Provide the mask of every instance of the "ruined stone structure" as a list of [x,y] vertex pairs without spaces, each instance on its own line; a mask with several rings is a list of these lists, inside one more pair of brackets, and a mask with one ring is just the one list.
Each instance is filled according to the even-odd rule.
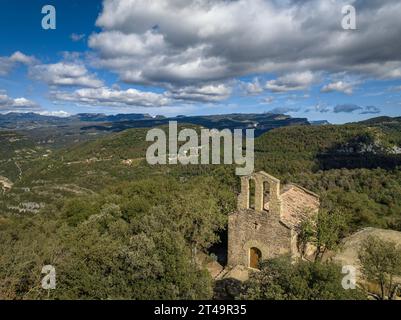
[[[260,261],[288,253],[294,258],[299,257],[297,239],[301,222],[317,212],[320,204],[318,195],[296,185],[292,184],[281,187],[280,180],[264,172],[260,172],[241,178],[241,192],[238,198],[238,210],[229,216],[228,231],[228,267],[244,266],[248,268],[257,269]],[[254,204],[251,204],[250,187],[250,181],[254,181]]]

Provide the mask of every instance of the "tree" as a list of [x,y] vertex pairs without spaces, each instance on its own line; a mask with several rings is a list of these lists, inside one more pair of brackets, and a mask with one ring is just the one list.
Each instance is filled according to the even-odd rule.
[[303,257],[308,244],[314,244],[316,247],[315,260],[321,260],[327,250],[335,250],[344,235],[347,225],[346,223],[347,219],[341,210],[334,210],[330,211],[323,209],[318,212],[317,220],[315,216],[305,220],[301,223],[300,230],[298,237],[298,249]]
[[298,236],[298,242],[297,240],[298,249],[300,253],[302,258],[305,257],[308,244],[314,244],[317,242],[316,235],[317,237],[316,226],[316,217],[311,217],[313,218],[306,219],[301,222],[300,228]]
[[219,240],[217,232],[223,229],[226,223],[227,217],[220,211],[216,199],[206,194],[200,189],[193,189],[195,190],[190,190],[178,196],[173,204],[168,210],[169,214],[173,217],[181,234],[183,234],[191,248],[192,256],[192,260],[196,262],[196,257],[198,250],[202,250],[206,249]]
[[363,274],[367,280],[378,283],[380,287],[380,299],[383,300],[387,298],[392,300],[396,295],[400,284],[395,282],[395,276],[401,276],[401,250],[394,242],[381,240],[380,238],[370,236],[363,242],[359,256],[361,262]]
[[316,237],[316,244],[317,248],[316,253],[316,259],[321,260],[327,250],[335,250],[343,236],[347,226],[346,222],[346,218],[343,212],[338,210],[329,211],[325,210],[320,210],[318,217]]
[[244,284],[243,292],[241,296],[242,299],[257,300],[353,300],[362,299],[365,297],[362,292],[358,290],[345,290],[341,284],[342,276],[340,266],[330,263],[300,261],[294,264],[291,261],[290,257],[283,256],[275,259],[264,261],[261,266],[261,271],[252,275],[250,279]]

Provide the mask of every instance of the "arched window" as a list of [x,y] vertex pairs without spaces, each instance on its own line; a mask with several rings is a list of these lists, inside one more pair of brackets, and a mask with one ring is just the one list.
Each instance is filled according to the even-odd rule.
[[249,182],[249,208],[251,209],[255,209],[255,190],[256,186],[255,181],[254,179],[250,179]]
[[265,181],[263,185],[263,191],[264,189],[263,196],[263,206],[264,210],[269,211],[270,199],[270,186],[269,182]]
[[261,261],[262,257],[262,253],[261,252],[258,248],[254,247],[252,247],[251,249],[250,247],[249,267],[255,269],[259,269],[259,265]]

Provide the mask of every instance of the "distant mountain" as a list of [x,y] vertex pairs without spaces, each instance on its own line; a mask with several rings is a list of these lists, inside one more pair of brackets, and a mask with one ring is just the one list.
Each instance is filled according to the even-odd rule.
[[220,130],[227,129],[255,129],[255,138],[273,129],[286,126],[302,125],[311,126],[306,118],[292,118],[286,115],[265,113],[263,114],[231,114],[200,116],[186,116],[182,115],[175,117],[168,118],[160,115],[156,116],[152,116],[148,114],[126,114],[108,115],[101,113],[83,113],[65,117],[50,116],[33,113],[9,113],[7,114],[0,114],[0,131],[16,131],[32,138],[34,142],[44,147],[51,148],[60,148],[77,143],[95,139],[108,134],[134,128],[150,128],[163,125],[167,125],[169,121],[176,121],[180,124],[190,124],[211,129],[216,129]]
[[128,121],[135,120],[154,119],[148,114],[120,114],[114,115],[96,114],[85,113],[81,114],[78,114],[74,116],[71,117],[73,118],[77,118],[81,121],[88,122],[111,122]]
[[11,121],[9,122],[16,121],[26,122],[33,121],[40,121],[57,120],[61,119],[60,117],[52,116],[40,115],[40,114],[29,112],[31,113],[22,113],[13,112],[5,114],[0,114],[0,122],[4,122]]
[[[9,113],[5,114],[0,114],[0,126],[8,125],[15,126],[18,124],[25,123],[32,123],[43,124],[43,125],[51,123],[82,122],[116,122],[138,120],[150,120],[154,118],[148,114],[126,114],[108,115],[100,113],[83,113],[74,115],[67,117],[62,117],[43,115],[35,113]],[[159,116],[157,118],[163,118],[165,117]]]
[[231,114],[200,116],[180,116],[168,118],[161,116],[152,117],[150,114],[126,114],[108,115],[100,113],[83,113],[65,117],[47,116],[34,113],[9,113],[7,114],[0,114],[0,129],[6,129],[29,130],[53,127],[63,129],[72,127],[84,130],[88,130],[117,132],[132,128],[145,128],[169,124],[168,121],[176,121],[179,123],[193,124],[212,129],[213,128],[220,130],[225,129],[255,129],[255,137],[278,127],[294,125],[311,125],[306,118],[293,118],[287,115],[266,113],[262,114]]
[[0,114],[0,129],[12,130],[17,129],[30,129],[43,127],[63,125],[67,122],[71,122],[71,118],[65,118],[54,116],[41,115],[36,113],[19,113],[11,112],[13,113]]
[[358,124],[372,125],[385,124],[389,124],[393,123],[394,124],[401,123],[401,117],[396,117],[380,116],[382,117],[377,117],[362,121],[358,122]]
[[121,131],[132,128],[143,128],[159,126],[168,124],[169,121],[176,121],[180,124],[192,124],[212,129],[216,129],[220,130],[225,129],[243,129],[255,129],[255,136],[259,136],[264,133],[273,129],[285,126],[298,125],[311,125],[306,118],[293,118],[286,115],[265,113],[263,114],[228,114],[220,115],[198,116],[180,116],[169,118],[162,118],[142,119],[136,120],[111,122],[106,124],[96,124],[98,125],[84,127],[83,130],[88,129],[93,129],[110,131],[115,132]]
[[326,125],[331,125],[329,124],[331,123],[326,120],[318,120],[316,121],[309,121],[311,125],[315,126]]

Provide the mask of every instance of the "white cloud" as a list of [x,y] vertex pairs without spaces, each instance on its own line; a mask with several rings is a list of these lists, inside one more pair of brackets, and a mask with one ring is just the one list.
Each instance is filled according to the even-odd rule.
[[[54,86],[52,95],[60,100],[86,104],[115,105],[164,106],[172,103],[183,104],[187,102],[222,102],[231,96],[233,83],[240,83],[238,87],[251,95],[258,95],[267,90],[276,93],[306,90],[320,81],[323,74],[329,79],[321,89],[322,93],[336,91],[352,94],[357,84],[353,79],[401,79],[401,43],[399,39],[401,2],[397,0],[338,0],[334,1],[308,0],[269,1],[265,0],[159,0],[150,2],[146,0],[104,0],[102,10],[96,22],[101,31],[88,35],[88,44],[92,51],[86,55],[79,53],[66,53],[61,63],[39,64],[35,59],[18,51],[8,57],[0,57],[0,75],[6,75],[18,63],[29,65],[30,77]],[[92,67],[105,68],[114,72],[126,83],[156,86],[165,89],[165,93],[144,92],[135,89],[123,90],[117,87],[108,88],[89,68],[88,59]],[[358,20],[358,31],[344,31],[341,27],[341,9],[344,4],[353,4],[357,6]],[[74,91],[59,91],[62,86],[74,86],[88,88]],[[74,33],[69,36],[74,42],[86,38],[85,34]],[[241,82],[242,76],[257,76],[252,82]],[[270,79],[273,74],[278,76],[263,84],[261,79]]]
[[74,62],[61,62],[53,64],[46,64],[36,65],[30,68],[29,74],[33,78],[37,80],[43,81],[50,85],[59,86],[80,86],[93,88],[97,88],[103,86],[103,81],[99,80],[94,74],[91,74],[83,64]]
[[260,82],[258,78],[256,78],[252,81],[254,82],[247,82],[249,83],[243,82],[242,81],[241,85],[243,89],[247,94],[252,95],[257,95],[263,92],[264,90],[264,89]]
[[71,114],[65,111],[61,110],[57,111],[43,111],[38,113],[41,115],[49,116],[62,117],[67,117],[71,115]]
[[[399,39],[401,2],[397,0],[380,1],[376,0],[346,0],[330,1],[312,0],[300,1],[296,0],[280,1],[248,0],[227,1],[223,0],[160,0],[150,3],[146,0],[105,0],[103,9],[96,23],[103,30],[89,38],[89,45],[99,54],[94,61],[97,66],[105,67],[118,73],[122,80],[134,83],[187,85],[198,85],[205,82],[223,81],[250,74],[275,73],[279,74],[325,71],[332,73],[344,71],[381,78],[401,78],[401,43]],[[341,27],[341,7],[346,4],[355,4],[358,8],[358,32],[344,31]],[[287,85],[271,83],[272,90],[287,90]]]
[[11,55],[9,59],[10,59],[10,61],[17,63],[21,63],[27,65],[28,65],[32,64],[36,62],[36,59],[32,56],[28,56],[24,54],[19,51],[17,51]]
[[197,87],[195,86],[183,87],[176,89],[174,89],[167,93],[167,97],[168,96],[176,100],[186,100],[200,102],[217,102],[225,100],[230,96],[232,88],[224,84],[211,84]]
[[19,51],[15,51],[11,56],[7,57],[0,57],[0,75],[2,76],[6,75],[14,68],[16,64],[20,63],[26,65],[30,65],[36,62],[36,59],[32,56],[28,56],[24,54]]
[[335,91],[342,92],[346,94],[351,95],[353,92],[353,84],[342,81],[336,81],[338,82],[333,82],[328,84],[324,86],[321,90],[322,93],[327,93]]
[[275,80],[271,80],[266,83],[266,89],[270,90],[274,92],[283,92],[303,90],[308,89],[311,85],[317,81],[317,76],[308,70],[304,72],[292,73],[282,76]]
[[329,107],[327,104],[319,102],[319,103],[313,106],[306,109],[305,112],[312,112],[327,113],[333,111],[333,108]]
[[152,92],[145,92],[134,89],[120,90],[115,90],[105,87],[100,88],[83,88],[72,92],[56,91],[51,93],[51,98],[56,101],[61,101],[70,102],[83,105],[98,106],[121,107],[160,107],[170,105],[171,100],[163,94],[160,94]]
[[12,98],[8,96],[8,95],[4,93],[0,93],[0,112],[11,112],[32,111],[41,110],[40,106],[34,102],[25,98],[22,97],[18,98]]

